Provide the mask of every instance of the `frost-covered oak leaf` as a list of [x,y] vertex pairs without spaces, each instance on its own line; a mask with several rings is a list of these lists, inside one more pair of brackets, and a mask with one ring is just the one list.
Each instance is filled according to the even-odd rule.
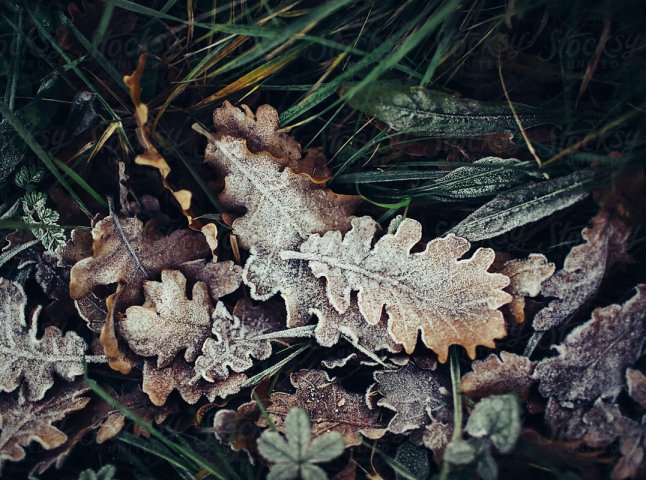
[[118,217],[118,224],[113,217],[106,217],[95,225],[92,231],[93,242],[92,247],[93,255],[78,262],[72,268],[70,274],[70,295],[75,301],[92,293],[97,286],[120,283],[125,286],[119,298],[118,311],[141,302],[143,281],[155,277],[164,269],[179,267],[182,263],[206,257],[209,253],[209,248],[202,234],[187,229],[174,231],[168,236],[159,236],[144,229],[142,222],[135,218]]
[[195,373],[208,382],[215,382],[228,378],[230,372],[241,373],[251,368],[254,363],[252,359],[263,360],[268,359],[272,352],[270,340],[257,340],[253,338],[281,327],[276,324],[272,324],[262,317],[258,318],[248,317],[242,320],[236,316],[230,314],[222,302],[218,302],[213,313],[212,337],[206,339],[202,347],[202,353],[195,362]]
[[527,358],[510,352],[502,351],[500,355],[492,354],[483,360],[472,362],[472,371],[461,377],[460,388],[463,393],[475,401],[493,395],[499,395],[507,393],[515,393],[523,400],[527,399],[531,387],[534,382],[531,375],[535,364]]
[[254,117],[248,108],[243,112],[228,104],[214,112],[216,134],[211,137],[206,149],[205,161],[225,177],[225,186],[219,198],[224,207],[233,211],[246,211],[231,226],[240,246],[251,252],[244,268],[242,281],[250,287],[252,298],[264,301],[280,291],[286,303],[288,326],[293,327],[307,324],[312,313],[321,318],[334,315],[334,310],[321,295],[321,284],[311,274],[305,262],[281,258],[281,252],[294,250],[313,233],[323,233],[329,230],[346,231],[350,225],[350,217],[359,201],[358,197],[337,194],[328,189],[309,172],[300,170],[293,139],[277,132],[277,114],[271,106],[261,106]]
[[145,357],[158,356],[157,366],[161,368],[169,365],[178,353],[183,350],[185,360],[191,362],[196,359],[204,342],[209,336],[212,322],[210,316],[212,308],[206,285],[201,282],[194,283],[191,298],[187,298],[186,287],[186,279],[182,273],[174,270],[164,270],[161,274],[161,282],[149,281],[144,282],[145,300],[144,306],[132,306],[127,309],[125,318],[118,324],[120,333],[135,353]]
[[54,384],[54,373],[69,382],[84,372],[86,342],[74,332],[62,333],[57,327],[51,326],[46,327],[41,338],[37,337],[39,308],[33,313],[29,327],[25,317],[26,295],[19,284],[0,278],[0,391],[10,392],[16,389],[24,379],[27,389],[26,397],[30,401],[41,400],[45,394]]
[[449,345],[456,344],[464,346],[471,358],[475,358],[477,345],[495,347],[494,339],[503,337],[506,332],[503,317],[498,308],[511,300],[511,296],[502,290],[510,283],[506,276],[487,271],[495,259],[493,249],[479,248],[471,258],[459,260],[470,248],[470,243],[465,239],[451,235],[433,240],[420,252],[411,254],[411,249],[421,240],[421,225],[413,219],[403,219],[394,233],[387,233],[372,245],[378,225],[370,216],[352,219],[352,229],[344,236],[339,232],[329,232],[323,235],[313,235],[301,245],[300,252],[287,252],[282,254],[283,258],[306,260],[316,277],[325,277],[328,297],[335,308],[342,313],[350,307],[351,291],[358,291],[358,306],[367,322],[374,325],[380,321],[384,307],[389,317],[389,330],[394,339],[403,344],[406,352],[410,354],[416,346],[418,331],[422,332],[422,341],[437,354],[441,362],[446,361]]
[[559,326],[589,301],[591,300],[599,288],[606,273],[614,264],[627,258],[627,242],[630,232],[629,228],[617,218],[612,218],[607,211],[603,210],[591,219],[591,226],[583,229],[582,236],[586,243],[573,247],[564,262],[563,269],[556,272],[553,276],[543,283],[541,292],[542,296],[555,298],[548,306],[537,313],[533,321],[533,328],[538,331],[545,331]]
[[641,371],[629,368],[626,371],[626,380],[628,392],[631,398],[639,404],[642,408],[646,408],[646,376]]
[[[296,388],[296,393],[275,392],[270,395],[266,409],[267,413],[279,432],[285,432],[285,420],[288,413],[293,407],[301,407],[307,411],[312,423],[312,436],[317,437],[329,431],[340,432],[347,447],[361,444],[361,434],[369,438],[380,438],[384,432],[383,426],[379,421],[379,410],[371,411],[365,403],[363,395],[346,391],[336,380],[329,378],[326,372],[318,370],[301,370],[290,374],[291,384]],[[260,423],[266,427],[265,421],[261,418]]]
[[83,409],[91,399],[82,395],[89,390],[82,381],[58,387],[50,391],[48,396],[35,402],[28,401],[22,388],[17,395],[0,395],[0,469],[4,460],[19,461],[25,458],[26,454],[24,448],[36,440],[44,449],[49,450],[63,444],[67,439],[67,435],[52,424],[64,418],[70,413]]
[[551,397],[562,402],[570,402],[578,400],[593,401],[599,397],[615,399],[625,385],[625,370],[635,362],[640,355],[645,340],[646,328],[646,284],[637,286],[637,293],[622,305],[613,305],[595,309],[590,320],[571,331],[562,344],[556,346],[557,356],[544,359],[537,364],[533,374],[534,378],[539,381],[539,390],[544,397]]
[[374,372],[374,378],[377,383],[376,390],[383,397],[377,401],[377,405],[396,412],[387,427],[390,432],[400,434],[437,422],[447,422],[451,417],[451,398],[450,394],[443,385],[437,372],[428,370],[422,370],[409,363],[406,367],[396,370]]

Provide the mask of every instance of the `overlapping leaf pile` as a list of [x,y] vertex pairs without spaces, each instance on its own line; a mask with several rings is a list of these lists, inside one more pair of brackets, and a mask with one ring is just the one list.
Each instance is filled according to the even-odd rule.
[[[247,252],[243,266],[217,259],[218,232],[214,224],[182,229],[163,235],[138,219],[114,213],[96,222],[91,232],[74,231],[70,242],[59,249],[60,269],[69,268],[69,293],[89,327],[84,336],[98,335],[94,356],[79,333],[48,325],[39,335],[37,310],[26,320],[24,291],[16,282],[0,282],[0,360],[1,422],[0,459],[16,461],[25,457],[24,447],[35,441],[52,451],[37,464],[40,471],[63,460],[75,442],[92,429],[99,429],[97,440],[104,441],[123,429],[125,418],[90,397],[80,377],[88,361],[103,361],[120,373],[140,380],[140,386],[119,396],[119,401],[150,421],[163,421],[178,400],[191,404],[228,400],[246,388],[257,385],[250,402],[215,412],[214,427],[216,438],[274,463],[273,476],[324,471],[316,464],[339,457],[338,440],[358,449],[364,440],[396,436],[432,450],[436,461],[452,471],[475,471],[485,479],[497,473],[493,447],[503,454],[512,451],[520,431],[520,405],[526,405],[528,414],[543,415],[551,433],[565,440],[580,440],[593,448],[604,448],[618,440],[622,457],[613,470],[613,478],[635,478],[644,470],[646,379],[636,367],[646,332],[646,286],[637,286],[637,293],[623,304],[594,308],[590,320],[571,330],[554,355],[534,361],[530,358],[545,332],[560,327],[587,309],[610,267],[626,259],[629,228],[603,209],[583,232],[584,243],[573,248],[560,271],[540,253],[499,263],[492,248],[471,249],[470,241],[453,233],[423,242],[422,224],[412,218],[396,218],[384,232],[372,217],[356,215],[360,198],[336,193],[325,185],[330,173],[321,154],[312,149],[303,159],[299,143],[278,128],[278,113],[267,104],[254,112],[227,104],[214,112],[215,133],[209,134],[206,161],[225,182],[219,197],[235,242]],[[468,438],[461,438],[461,408],[445,364],[454,346],[463,347],[473,364],[456,386],[477,404],[467,426]],[[512,327],[533,317],[533,333],[528,350],[490,352]],[[304,336],[323,348],[321,367],[298,369],[288,362],[302,351]],[[374,383],[352,385],[332,376],[328,370],[350,366],[361,368]],[[88,418],[67,434],[51,424],[83,408]],[[264,380],[286,365],[292,370],[272,391]],[[632,411],[623,411],[617,400],[624,390],[633,399]],[[317,456],[307,449],[334,442],[333,451]],[[278,448],[301,440],[296,459]],[[255,442],[260,429],[269,427],[287,435],[287,442],[275,432]],[[287,346],[288,355],[272,351],[275,341]],[[286,310],[271,297],[280,294]],[[250,431],[239,427],[246,422],[254,426]],[[462,225],[455,232],[473,231]]]

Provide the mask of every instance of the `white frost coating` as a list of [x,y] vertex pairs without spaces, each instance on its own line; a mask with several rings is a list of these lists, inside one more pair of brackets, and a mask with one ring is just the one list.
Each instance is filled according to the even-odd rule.
[[494,346],[494,339],[505,336],[505,327],[502,315],[497,309],[511,300],[511,296],[503,291],[510,281],[503,275],[486,272],[495,257],[492,249],[478,249],[470,259],[457,260],[471,248],[467,240],[452,235],[429,242],[423,252],[411,254],[411,250],[421,239],[421,225],[413,219],[403,219],[394,234],[385,234],[372,248],[372,243],[378,224],[369,217],[353,218],[352,230],[343,237],[340,232],[329,232],[322,236],[313,235],[301,247],[301,252],[283,252],[282,258],[307,260],[316,277],[326,277],[328,295],[332,304],[341,314],[349,308],[351,291],[358,291],[359,308],[367,322],[374,325],[380,321],[384,305],[389,316],[389,329],[393,337],[403,344],[408,354],[413,352],[420,329],[425,344],[437,353],[441,362],[446,361],[450,344],[463,345],[473,359],[477,345]]
[[84,372],[84,354],[86,347],[85,341],[74,332],[69,332],[64,335],[57,327],[50,326],[45,329],[42,339],[37,338],[39,307],[33,315],[31,326],[28,328],[24,312],[26,301],[25,293],[19,284],[0,278],[0,391],[10,392],[18,388],[24,378],[28,392],[27,397],[29,401],[41,400],[54,384],[53,373],[57,374],[68,382]]

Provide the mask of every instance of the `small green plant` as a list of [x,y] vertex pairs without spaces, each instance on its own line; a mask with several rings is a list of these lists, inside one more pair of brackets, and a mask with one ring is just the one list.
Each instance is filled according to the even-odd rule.
[[115,480],[116,468],[114,465],[108,464],[102,467],[97,471],[90,469],[85,470],[79,474],[78,480]]
[[258,438],[258,449],[262,456],[273,463],[268,476],[268,480],[289,480],[299,478],[305,480],[318,480],[328,478],[324,470],[319,467],[316,463],[324,463],[342,455],[344,448],[343,437],[337,432],[328,432],[314,439],[311,438],[311,425],[307,414],[303,408],[292,408],[285,419],[286,439],[279,432],[267,430]]

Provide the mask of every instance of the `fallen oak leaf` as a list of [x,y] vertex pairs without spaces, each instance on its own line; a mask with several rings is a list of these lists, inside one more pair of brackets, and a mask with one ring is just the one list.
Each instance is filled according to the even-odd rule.
[[422,252],[411,254],[411,249],[421,240],[421,225],[415,220],[404,218],[393,233],[387,233],[372,245],[378,225],[370,216],[352,219],[352,229],[343,238],[341,232],[329,232],[322,236],[314,234],[300,246],[300,252],[290,251],[281,253],[282,258],[308,261],[312,272],[318,277],[326,277],[328,299],[341,314],[349,308],[351,291],[358,290],[358,305],[367,322],[374,325],[380,321],[384,306],[389,316],[389,331],[394,339],[403,344],[407,354],[412,353],[417,343],[418,330],[422,332],[423,343],[437,354],[440,362],[446,361],[450,344],[463,345],[471,358],[475,358],[477,345],[495,347],[494,340],[506,334],[504,319],[498,308],[512,299],[503,289],[510,282],[506,276],[486,271],[494,261],[494,252],[490,249],[478,249],[470,259],[457,260],[471,248],[467,240],[451,235],[430,241]]
[[176,268],[183,263],[204,257],[210,253],[203,235],[189,230],[178,230],[165,237],[158,237],[144,230],[142,222],[135,218],[120,218],[115,215],[99,221],[92,230],[93,246],[93,255],[78,262],[72,267],[70,274],[70,296],[77,301],[93,292],[97,286],[121,282],[126,287],[120,296],[117,311],[121,311],[127,307],[142,302],[142,281],[160,273],[163,269]]
[[636,286],[636,294],[622,305],[613,305],[595,309],[590,320],[571,331],[563,343],[555,347],[558,353],[556,357],[546,358],[537,363],[532,377],[539,381],[539,390],[543,396],[553,398],[561,402],[584,401],[592,401],[600,397],[614,400],[625,386],[624,373],[627,367],[633,364],[640,355],[646,332],[646,284]]
[[[361,435],[371,438],[380,438],[385,432],[384,426],[379,422],[379,412],[370,410],[366,404],[362,395],[348,392],[335,380],[330,378],[326,372],[318,370],[301,370],[290,375],[290,381],[297,391],[293,394],[284,392],[272,392],[265,406],[269,420],[276,426],[278,431],[285,432],[285,420],[288,413],[295,406],[304,408],[310,417],[312,424],[312,436],[317,437],[328,431],[335,431],[342,434],[346,447],[355,446],[361,444]],[[258,420],[260,426],[267,426],[263,417]]]
[[629,368],[626,371],[626,379],[627,389],[629,396],[643,408],[646,408],[646,376],[641,371]]
[[106,315],[105,320],[100,330],[99,340],[104,352],[108,359],[108,363],[111,368],[125,375],[129,373],[135,364],[134,360],[129,357],[124,348],[121,347],[116,334],[115,323],[115,310],[124,288],[123,284],[118,284],[117,290],[106,298]]
[[29,327],[24,312],[27,302],[23,288],[19,284],[0,278],[0,392],[12,392],[24,381],[26,389],[23,395],[30,401],[37,401],[42,399],[47,391],[54,385],[54,373],[69,382],[84,373],[86,342],[74,332],[63,333],[57,327],[51,326],[46,327],[41,338],[37,338],[39,308],[33,313]]
[[67,439],[67,435],[52,424],[57,421],[61,420],[71,413],[83,409],[91,399],[83,396],[89,389],[81,382],[76,382],[72,384],[67,384],[50,391],[47,397],[34,402],[28,401],[25,390],[21,389],[17,395],[0,395],[0,468],[5,460],[17,462],[25,458],[26,454],[24,448],[36,440],[45,450],[53,449],[64,443]]
[[472,371],[465,374],[460,381],[460,391],[473,400],[477,400],[494,395],[501,395],[507,393],[516,393],[521,400],[526,400],[530,389],[534,382],[532,375],[534,363],[527,358],[510,352],[502,351],[499,356],[493,353],[483,360],[472,362]]
[[212,308],[206,285],[200,281],[194,284],[190,300],[186,295],[186,279],[181,272],[172,270],[162,270],[161,275],[161,282],[149,281],[144,282],[145,301],[143,306],[131,306],[126,311],[126,315],[119,324],[119,332],[134,352],[144,357],[157,356],[157,366],[161,368],[168,366],[179,352],[184,350],[184,359],[190,363],[197,358],[200,348],[209,335],[212,323],[210,315]]

